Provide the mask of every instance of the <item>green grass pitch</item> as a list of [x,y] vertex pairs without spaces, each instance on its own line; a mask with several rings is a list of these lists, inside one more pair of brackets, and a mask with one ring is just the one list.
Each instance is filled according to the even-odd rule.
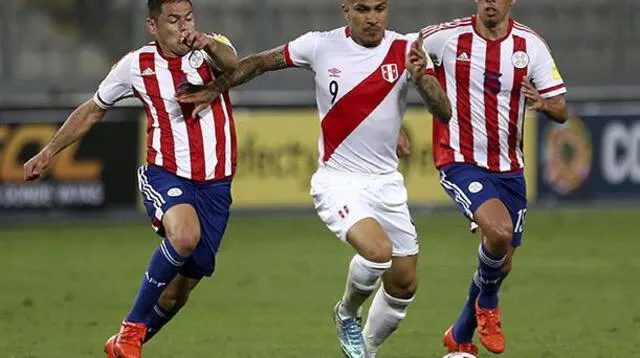
[[[342,292],[351,250],[332,236],[315,216],[267,217],[236,216],[231,222],[218,257],[217,274],[201,283],[183,312],[145,348],[145,357],[233,358],[252,357],[340,357],[330,312]],[[640,236],[638,232],[640,209],[563,211],[538,209],[529,212],[523,246],[516,255],[513,271],[502,290],[503,326],[507,336],[507,351],[501,357],[513,358],[582,357],[640,357]],[[0,358],[71,358],[104,357],[102,346],[106,338],[115,332],[129,308],[148,259],[158,241],[145,220],[139,222],[0,228]],[[440,337],[461,308],[476,260],[477,238],[467,233],[465,220],[455,212],[416,215],[421,241],[418,294],[406,320],[381,350],[378,357],[440,358],[444,354]],[[479,357],[491,356],[483,350]]]

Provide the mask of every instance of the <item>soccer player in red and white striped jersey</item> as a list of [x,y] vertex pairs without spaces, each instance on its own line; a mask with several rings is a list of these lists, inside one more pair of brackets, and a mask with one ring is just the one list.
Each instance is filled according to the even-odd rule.
[[201,85],[235,69],[239,60],[229,40],[220,34],[207,34],[196,31],[192,3],[188,0],[148,0],[147,28],[156,40],[127,54],[111,69],[92,99],[78,107],[42,151],[25,164],[25,180],[33,180],[41,177],[54,156],[69,145],[83,137],[93,125],[101,119],[107,110],[122,98],[136,96],[142,103],[147,115],[147,164],[138,170],[139,188],[154,228],[165,239],[153,254],[132,308],[122,324],[120,332],[105,343],[107,357],[140,358],[143,342],[149,339],[176,314],[200,279],[213,273],[216,254],[228,220],[231,201],[231,181],[236,167],[236,139],[230,99],[226,92],[213,99],[200,115],[193,115],[193,106],[179,103],[175,98],[177,92],[189,84]]
[[[405,107],[408,88],[413,82],[433,112],[446,121],[450,115],[449,101],[435,77],[419,36],[408,37],[386,29],[388,14],[388,0],[346,0],[342,8],[349,26],[323,32],[309,32],[278,48],[244,58],[230,80],[232,85],[239,85],[265,72],[289,68],[298,68],[314,71],[317,104],[321,125],[319,140],[319,168],[312,178],[311,191],[319,217],[336,236],[351,245],[357,253],[350,263],[346,292],[333,311],[342,350],[349,357],[374,357],[379,346],[397,328],[414,296],[416,288],[416,262],[419,249],[416,231],[407,206],[407,195],[402,176],[397,170],[398,164],[396,145]],[[374,296],[362,337],[360,320],[363,302],[373,293],[380,277],[384,283]],[[178,99],[193,102],[193,96],[187,95]],[[204,104],[210,100],[205,95]]]
[[433,135],[434,161],[441,174],[441,184],[474,226],[479,224],[482,241],[479,250],[479,267],[474,275],[466,305],[458,320],[445,334],[444,342],[450,352],[459,351],[478,354],[472,339],[476,326],[481,343],[491,352],[500,353],[505,350],[505,339],[501,328],[498,292],[502,281],[510,271],[514,252],[521,242],[526,212],[526,189],[523,172],[523,122],[527,103],[529,109],[544,112],[552,121],[563,122],[568,119],[564,95],[566,88],[545,41],[531,29],[511,19],[511,9],[516,0],[477,0],[477,15],[422,29],[426,47],[434,63],[438,78],[452,102],[453,116],[449,123],[436,123]]

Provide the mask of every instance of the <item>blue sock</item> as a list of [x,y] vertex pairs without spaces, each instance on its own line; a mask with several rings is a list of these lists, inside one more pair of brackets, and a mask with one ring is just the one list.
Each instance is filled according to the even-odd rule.
[[460,344],[472,342],[473,335],[477,324],[475,313],[475,302],[480,292],[480,286],[476,283],[477,279],[477,272],[476,272],[470,284],[467,300],[463,309],[454,325],[453,334],[455,341]]
[[127,322],[142,323],[146,323],[148,315],[152,312],[153,308],[156,304],[162,292],[174,277],[177,275],[180,268],[185,262],[187,258],[179,255],[175,250],[169,241],[165,239],[153,254],[150,261],[142,283],[139,289],[132,308],[126,319]]
[[485,247],[483,242],[479,249],[479,267],[477,273],[478,279],[478,283],[481,289],[478,301],[479,306],[483,308],[494,308],[498,307],[498,292],[502,282],[503,277],[502,268],[504,265],[506,259],[506,255],[498,256],[491,254]]
[[162,328],[166,324],[180,311],[178,309],[167,310],[156,304],[151,312],[147,318],[147,330],[144,341],[146,342],[153,338]]

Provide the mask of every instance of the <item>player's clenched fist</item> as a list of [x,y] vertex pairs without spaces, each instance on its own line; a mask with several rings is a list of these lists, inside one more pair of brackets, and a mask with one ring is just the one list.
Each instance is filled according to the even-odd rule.
[[31,181],[36,180],[42,177],[48,167],[51,160],[51,156],[46,153],[47,152],[42,151],[25,163],[23,167],[24,169],[24,181]]
[[182,42],[189,47],[194,50],[200,50],[204,49],[211,44],[211,38],[209,35],[196,31],[189,30],[182,33]]

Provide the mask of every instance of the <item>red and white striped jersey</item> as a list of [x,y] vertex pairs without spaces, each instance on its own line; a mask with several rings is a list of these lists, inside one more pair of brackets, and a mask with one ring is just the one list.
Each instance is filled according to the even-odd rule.
[[[178,176],[196,181],[205,181],[225,178],[234,175],[236,164],[236,136],[231,104],[228,93],[224,93],[212,103],[210,108],[200,113],[196,118],[192,117],[193,105],[184,105],[176,101],[175,96],[178,87],[187,83],[198,85],[210,82],[214,77],[214,67],[205,51],[193,51],[180,58],[171,58],[164,55],[158,45],[153,42],[126,55],[115,65],[99,87],[94,97],[96,104],[105,110],[124,97],[136,96],[143,104],[147,118],[147,163],[161,167]],[[224,37],[216,34],[214,38],[232,47],[231,43]]]
[[566,93],[566,88],[549,50],[543,39],[529,28],[510,19],[507,35],[503,38],[493,41],[485,39],[475,31],[476,16],[427,27],[422,30],[425,46],[436,65],[436,73],[452,104],[453,116],[448,124],[434,123],[433,141],[435,166],[439,168],[452,163],[469,163],[496,172],[518,171],[524,167],[523,146],[523,124],[525,112],[525,97],[522,93],[521,80],[528,77],[543,97],[548,98]]
[[[389,173],[397,170],[398,162],[396,147],[399,131],[406,106],[406,98],[409,81],[409,72],[405,69],[406,56],[414,39],[391,31],[386,31],[382,43],[374,48],[362,47],[351,38],[349,28],[342,27],[328,32],[310,32],[285,45],[285,58],[288,65],[312,70],[315,74],[316,98],[322,129],[319,141],[319,165],[338,171],[367,174]],[[433,66],[430,62],[429,69],[433,73]]]

